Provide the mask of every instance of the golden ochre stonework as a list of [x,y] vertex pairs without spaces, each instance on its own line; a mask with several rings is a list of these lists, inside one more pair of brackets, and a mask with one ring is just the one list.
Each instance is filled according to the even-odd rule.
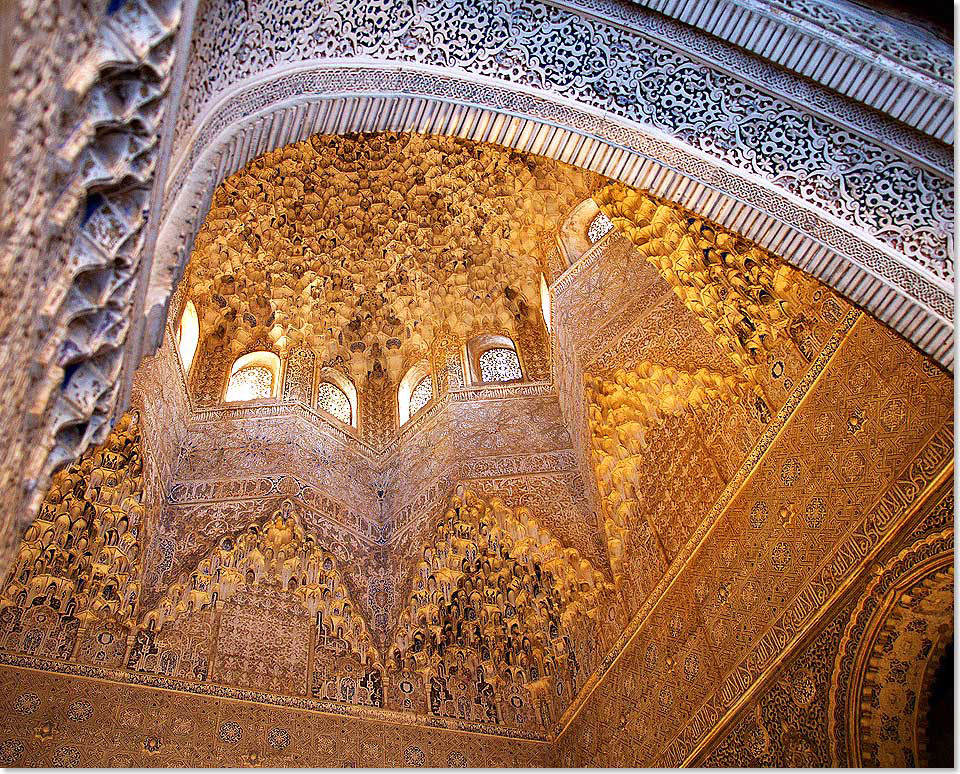
[[269,351],[291,359],[286,381],[298,383],[286,396],[312,403],[314,367],[340,369],[360,391],[360,434],[374,445],[383,445],[398,429],[395,388],[409,368],[426,357],[438,375],[446,370],[446,362],[475,334],[502,335],[515,341],[528,380],[549,378],[548,338],[541,312],[540,273],[550,273],[546,258],[566,214],[604,181],[597,175],[549,160],[448,137],[383,133],[373,135],[319,136],[260,156],[220,185],[196,241],[183,286],[184,298],[193,302],[200,316],[202,333],[190,385],[195,401],[210,404],[222,400],[231,363],[246,352]]
[[596,642],[603,639],[603,610],[615,600],[612,586],[574,549],[566,548],[538,523],[527,508],[509,509],[498,497],[486,502],[467,490],[462,497],[453,498],[431,541],[422,550],[423,559],[417,566],[409,603],[402,611],[387,663],[392,682],[428,686],[429,709],[432,714],[498,722],[514,727],[549,727],[559,716],[569,696],[576,694],[601,652]]
[[[951,464],[953,431],[950,398],[951,380],[874,322],[862,317],[821,377],[689,560],[678,580],[649,613],[620,657],[559,740],[562,763],[606,762],[613,765],[642,761],[678,766],[687,760],[699,743],[778,655],[782,654],[853,569],[870,560],[877,548],[895,536],[898,524]],[[835,457],[819,455],[808,445],[811,438],[846,452]],[[912,406],[910,426],[905,415],[889,410],[900,403]],[[877,417],[875,422],[861,422],[860,413]],[[883,441],[895,434],[901,440],[895,445]]]
[[427,728],[396,719],[393,723],[295,710],[253,703],[61,675],[5,666],[0,669],[0,762],[8,766],[161,767],[311,767],[320,764],[333,766],[450,767],[532,767],[551,765],[551,750],[545,743]]
[[718,228],[695,215],[616,182],[597,192],[594,198],[616,227],[625,233],[637,247],[638,253],[659,270],[681,300],[733,359],[749,383],[754,384],[763,357],[779,337],[798,337],[804,325],[796,285],[802,281],[800,273],[768,252],[750,244],[734,233]]
[[56,475],[35,522],[27,529],[0,599],[0,633],[3,649],[68,659],[76,646],[78,634],[103,621],[123,626],[136,618],[142,569],[139,536],[144,520],[141,434],[137,415],[125,414],[102,448],[85,455],[80,462]]
[[[314,137],[255,159],[219,187],[171,310],[164,345],[136,374],[133,406],[102,445],[56,476],[5,580],[0,605],[0,763],[4,765],[819,765],[910,764],[931,759],[927,725],[937,671],[951,640],[953,379],[888,329],[780,258],[675,205],[559,162],[454,138],[388,134]],[[233,368],[256,368],[256,398],[226,401]],[[479,373],[482,355],[492,348],[508,376],[498,382]],[[425,383],[431,397],[411,408],[410,393]],[[602,212],[614,227],[588,230]]]

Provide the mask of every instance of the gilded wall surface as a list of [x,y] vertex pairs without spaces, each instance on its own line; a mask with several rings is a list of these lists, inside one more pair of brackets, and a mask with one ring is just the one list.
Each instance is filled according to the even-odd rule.
[[[697,761],[700,765],[726,767],[871,765],[911,767],[932,765],[926,754],[926,719],[922,714],[929,710],[930,674],[918,679],[907,670],[932,671],[952,634],[953,491],[949,485],[937,490],[923,503],[906,534],[880,553],[876,572],[860,577],[853,591],[842,597],[834,611],[826,611],[797,654],[778,670],[763,693],[748,704],[722,733],[707,755]],[[861,648],[861,640],[873,608],[884,610],[879,617],[908,615],[910,620],[879,628],[878,668],[862,675],[872,684],[852,691],[851,678],[854,659],[874,656],[873,647]],[[891,606],[889,596],[905,594]],[[889,668],[902,671],[902,677],[891,675]]]
[[794,397],[798,404],[770,442],[757,444],[748,476],[728,489],[700,530],[707,533],[675,567],[677,581],[636,620],[639,624],[618,660],[588,698],[582,710],[559,738],[560,761],[567,764],[635,765],[641,762],[671,766],[688,762],[716,724],[804,628],[812,622],[850,574],[873,559],[931,488],[950,476],[953,449],[952,380],[882,326],[859,314],[835,333],[835,345],[822,354],[822,371],[808,374],[809,390]]
[[296,710],[213,696],[198,696],[134,685],[77,678],[4,666],[0,673],[0,713],[0,762],[7,766],[138,767],[313,767],[318,765],[352,767],[537,767],[551,764],[549,744],[421,727],[400,718],[393,723]]
[[[561,164],[463,141],[389,134],[315,138],[257,159],[222,186],[171,311],[164,344],[138,373],[133,406],[102,445],[59,473],[22,542],[0,598],[0,678],[6,685],[0,761],[81,765],[300,765],[334,761],[362,765],[631,765],[924,761],[925,687],[946,644],[952,548],[953,379],[893,332],[770,252],[674,204]],[[235,359],[262,351],[279,357],[279,369],[259,375],[271,390],[250,400],[226,400]],[[481,379],[476,347],[506,340],[522,371],[520,379]],[[422,367],[432,382],[430,398],[401,425],[399,388],[409,370]],[[358,417],[338,420],[317,401],[324,378],[355,388]],[[181,317],[189,300],[198,308],[198,349],[186,355]],[[346,197],[341,221],[332,216],[331,188]],[[595,215],[609,219],[609,230],[590,240]],[[909,716],[893,734],[881,713]],[[868,695],[883,712],[861,711]],[[905,673],[909,692],[891,687]]]

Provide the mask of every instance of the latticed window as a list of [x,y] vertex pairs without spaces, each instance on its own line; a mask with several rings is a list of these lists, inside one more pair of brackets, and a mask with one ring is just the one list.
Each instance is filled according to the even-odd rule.
[[432,384],[432,379],[430,375],[427,375],[417,383],[410,395],[409,408],[409,415],[412,416],[428,402],[433,397]]
[[600,212],[591,222],[588,228],[587,236],[591,244],[595,244],[607,234],[615,226],[612,222],[604,213]]
[[478,358],[482,382],[504,382],[523,378],[517,353],[513,350],[505,347],[494,347],[483,352]]
[[349,398],[339,387],[329,382],[321,382],[318,389],[317,407],[335,417],[345,424],[351,424],[351,406]]
[[239,370],[231,376],[226,396],[226,401],[244,401],[262,398],[270,398],[272,394],[273,374],[270,369],[262,366],[249,366]]

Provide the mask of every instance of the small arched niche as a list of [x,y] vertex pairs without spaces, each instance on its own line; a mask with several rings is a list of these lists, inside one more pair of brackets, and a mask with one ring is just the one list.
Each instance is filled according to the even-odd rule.
[[573,209],[561,228],[558,236],[561,249],[568,265],[572,265],[584,255],[596,244],[603,240],[615,226],[600,210],[593,198],[588,198]]
[[190,369],[197,350],[199,338],[199,321],[196,306],[192,300],[188,300],[185,305],[176,329],[175,335],[177,350],[180,357],[184,375],[189,375]]
[[519,355],[513,340],[506,336],[495,334],[481,334],[470,340],[466,346],[466,359],[470,381],[472,385],[519,382],[523,380],[523,371]]
[[275,398],[278,392],[280,368],[280,359],[276,354],[266,351],[257,351],[239,357],[233,364],[225,396],[225,402],[237,402]]
[[325,368],[320,372],[317,390],[316,408],[325,414],[348,426],[357,427],[358,412],[357,407],[357,393],[355,385],[347,376],[332,368]]
[[429,363],[425,358],[410,368],[401,381],[398,387],[398,413],[400,425],[404,424],[414,416],[430,402],[434,395],[432,375],[430,371]]

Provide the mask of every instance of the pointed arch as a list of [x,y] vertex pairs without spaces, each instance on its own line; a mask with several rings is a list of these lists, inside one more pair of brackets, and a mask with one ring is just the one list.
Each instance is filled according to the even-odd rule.
[[466,345],[466,360],[470,381],[473,385],[522,381],[524,378],[524,372],[516,345],[511,338],[498,334],[481,334],[470,339]]
[[293,595],[311,615],[316,616],[320,634],[325,637],[337,639],[343,647],[357,655],[362,663],[377,661],[379,657],[362,614],[353,601],[343,578],[337,557],[323,546],[316,536],[304,530],[293,502],[285,498],[267,519],[251,523],[241,531],[222,534],[211,550],[190,570],[169,587],[155,607],[144,615],[139,628],[154,634],[184,615],[223,606],[238,590],[268,584]]
[[346,425],[358,428],[358,397],[356,388],[352,380],[341,372],[331,368],[326,368],[321,370],[318,381],[316,407],[325,414],[334,418]]

